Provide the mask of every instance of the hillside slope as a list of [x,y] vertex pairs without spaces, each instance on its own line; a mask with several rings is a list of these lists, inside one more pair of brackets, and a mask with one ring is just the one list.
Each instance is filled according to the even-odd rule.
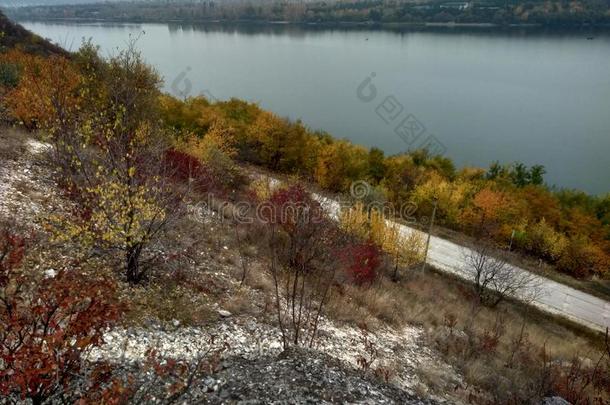
[[[283,351],[280,344],[280,331],[275,325],[266,301],[269,291],[239,285],[235,277],[240,271],[230,231],[224,229],[222,220],[210,211],[206,217],[206,228],[216,229],[215,242],[198,253],[206,257],[199,267],[184,269],[198,279],[189,277],[189,282],[206,286],[204,293],[181,289],[177,294],[167,278],[164,283],[174,298],[167,300],[154,294],[154,299],[162,302],[157,313],[151,312],[146,302],[149,294],[142,290],[128,292],[132,297],[132,306],[141,308],[142,321],[134,320],[104,334],[104,344],[91,353],[90,361],[109,361],[126,373],[131,371],[132,364],[143,364],[153,348],[164,357],[189,362],[200,361],[211,353],[221,353],[220,362],[214,366],[214,372],[194,382],[188,394],[189,403],[232,403],[240,401],[267,403],[278,401],[297,404],[316,403],[440,404],[459,403],[457,399],[442,392],[437,393],[424,385],[419,369],[424,367],[441,376],[435,380],[435,386],[464,385],[460,378],[425,341],[423,328],[408,326],[395,330],[386,326],[367,334],[357,327],[323,318],[320,323],[321,337],[315,347]],[[12,218],[35,233],[42,234],[44,218],[67,209],[70,205],[54,180],[54,174],[45,163],[48,146],[21,130],[0,126],[0,224]],[[393,374],[385,380],[361,366],[361,360],[370,358],[377,367],[391,367]],[[55,272],[42,265],[49,277],[55,277]],[[157,387],[151,387],[154,395],[163,395]],[[176,300],[187,300],[188,307],[179,304]],[[168,319],[164,320],[160,312],[167,312]]]
[[63,49],[32,33],[20,25],[16,24],[11,21],[0,11],[0,50],[7,48],[19,48],[29,53],[33,53],[47,56],[54,54],[67,56],[69,53]]
[[[610,396],[610,338],[578,329],[504,299],[505,291],[483,291],[468,283],[431,271],[412,271],[423,258],[423,238],[403,238],[378,214],[346,205],[347,216],[338,224],[306,188],[311,183],[291,179],[280,185],[255,176],[256,170],[237,160],[236,146],[251,144],[250,139],[231,138],[233,128],[224,127],[218,107],[203,99],[176,102],[177,110],[188,113],[192,106],[208,108],[188,116],[200,123],[214,118],[199,137],[171,129],[170,124],[190,128],[188,119],[165,117],[158,112],[173,102],[161,94],[161,79],[134,48],[104,59],[90,46],[71,58],[34,56],[15,50],[0,54],[0,66],[17,73],[0,83],[0,103],[13,127],[0,125],[0,393],[9,403],[21,398],[35,404],[76,403],[408,403],[540,404],[548,396],[562,396],[572,403],[607,403]],[[269,113],[259,111],[256,127],[246,132],[281,134],[305,134],[277,123]],[[7,22],[16,44],[38,43],[26,31]],[[231,105],[241,119],[252,111],[233,99]],[[348,160],[345,154],[320,162]],[[43,40],[41,52],[53,51]],[[484,261],[494,259],[483,251]]]

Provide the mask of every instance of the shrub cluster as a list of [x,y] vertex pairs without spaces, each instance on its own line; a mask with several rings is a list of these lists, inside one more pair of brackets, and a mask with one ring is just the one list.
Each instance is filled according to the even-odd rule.
[[[234,163],[234,159],[260,165],[275,171],[299,175],[332,192],[347,192],[354,181],[365,180],[375,188],[369,197],[384,200],[398,208],[409,200],[417,204],[416,216],[430,218],[434,199],[438,200],[438,223],[453,229],[490,238],[502,247],[512,247],[556,265],[559,270],[577,277],[605,276],[610,265],[610,196],[596,197],[572,190],[552,190],[544,185],[544,167],[537,165],[530,167],[518,162],[503,166],[496,162],[488,170],[467,168],[457,171],[449,158],[432,156],[423,150],[386,157],[380,149],[369,149],[336,139],[321,131],[311,131],[299,121],[291,122],[261,109],[257,105],[234,99],[213,103],[201,97],[181,101],[160,93],[158,75],[141,61],[138,53],[126,52],[108,60],[101,59],[92,44],[87,44],[70,59],[60,52],[46,57],[11,49],[0,55],[0,118],[20,123],[29,128],[45,128],[54,138],[58,158],[73,170],[82,172],[86,167],[79,145],[96,145],[112,153],[132,153],[134,159],[120,162],[119,172],[126,180],[130,171],[147,170],[151,167],[138,167],[145,160],[135,155],[141,148],[149,152],[153,145],[148,138],[164,138],[157,124],[159,111],[166,126],[178,133],[173,140],[175,150],[191,154],[203,162],[208,173],[227,190],[238,188],[244,181]],[[103,174],[105,178],[116,172],[117,167],[110,167]],[[104,182],[95,181],[87,188],[94,188]],[[99,167],[99,159],[92,167]]]
[[24,264],[26,245],[24,239],[12,233],[10,229],[1,229],[0,237],[0,393],[4,396],[31,400],[35,404],[41,404],[48,400],[71,401],[82,372],[85,355],[94,347],[101,345],[103,332],[117,321],[122,311],[122,307],[113,296],[115,285],[111,278],[84,276],[79,268],[73,268],[48,275],[43,279]]
[[578,277],[595,275],[605,276],[610,265],[610,196],[594,197],[581,192],[568,190],[554,191],[543,184],[544,167],[537,165],[527,167],[520,163],[504,166],[494,162],[489,169],[465,168],[458,172],[449,158],[433,156],[422,150],[386,157],[378,148],[367,149],[342,140],[335,140],[328,133],[310,131],[300,121],[291,122],[260,109],[257,105],[234,99],[212,103],[202,98],[194,98],[182,101],[166,96],[161,96],[161,113],[166,123],[176,130],[203,137],[212,129],[217,133],[222,127],[230,136],[238,160],[259,165],[278,172],[300,176],[309,181],[314,181],[324,189],[335,192],[347,192],[353,182],[365,180],[373,187],[368,197],[399,207],[410,201],[418,205],[414,216],[430,218],[434,198],[438,200],[437,220],[441,225],[480,237],[490,238],[503,248],[511,247],[557,265],[559,270]]

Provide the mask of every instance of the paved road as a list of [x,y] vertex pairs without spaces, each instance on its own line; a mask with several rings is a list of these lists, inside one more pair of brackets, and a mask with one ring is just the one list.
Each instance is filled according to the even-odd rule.
[[[562,315],[586,326],[602,331],[610,326],[610,303],[601,299],[546,278],[531,274],[532,289],[536,289],[536,295],[532,303],[542,309],[553,313]],[[428,262],[440,270],[455,274],[466,279],[471,278],[465,270],[464,247],[437,237],[431,237]],[[518,272],[527,272],[527,271],[511,265],[513,271]],[[412,231],[409,227],[403,226],[407,232]]]
[[[512,271],[526,273],[530,282],[530,290],[525,293],[530,298],[535,289],[535,295],[532,304],[548,312],[561,315],[585,326],[601,331],[605,331],[606,327],[610,327],[610,303],[599,298],[543,277],[535,275],[515,266],[511,266]],[[469,249],[455,243],[433,236],[430,242],[428,257],[428,263],[440,270],[453,274],[465,279],[472,279],[471,275],[465,270],[467,267],[465,258]],[[314,194],[315,198],[324,206],[332,217],[337,218],[340,210],[340,204],[336,201]],[[401,233],[408,234],[413,232],[418,233],[425,237],[424,233],[402,224],[398,224]],[[522,299],[522,295],[515,298]]]

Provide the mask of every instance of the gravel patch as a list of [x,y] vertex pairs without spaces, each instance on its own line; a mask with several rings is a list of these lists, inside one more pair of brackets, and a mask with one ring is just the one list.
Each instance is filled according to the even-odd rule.
[[347,367],[335,358],[316,351],[306,350],[293,350],[274,356],[264,356],[254,360],[235,358],[225,361],[227,367],[215,375],[210,382],[211,391],[206,402],[211,403],[282,404],[327,404],[331,403],[372,404],[435,404],[440,402],[430,399],[424,400],[396,387],[371,378],[352,368]]
[[[59,199],[55,191],[57,186],[51,179],[48,170],[37,157],[49,148],[49,146],[29,138],[25,138],[21,147],[15,147],[9,158],[0,159],[0,217],[14,221],[24,227],[40,228],[37,219],[51,211],[53,206],[58,205]],[[1,135],[0,142],[5,141]]]
[[[185,327],[176,327],[173,331],[159,327],[145,328],[115,329],[104,334],[105,344],[91,353],[91,360],[109,360],[115,362],[139,362],[144,360],[149,349],[154,348],[160,356],[188,360],[195,359],[212,349],[226,347],[225,357],[239,357],[245,360],[255,360],[261,357],[279,355],[283,350],[280,341],[281,336],[278,329],[273,326],[259,322],[253,317],[244,317],[224,319],[216,324],[205,328]],[[323,320],[320,327],[319,336],[313,351],[329,356],[351,368],[360,368],[359,359],[365,359],[372,362],[370,370],[381,367],[392,371],[389,378],[392,383],[411,394],[420,382],[417,372],[421,365],[438,362],[431,350],[422,344],[423,332],[420,328],[409,326],[397,331],[387,328],[365,334],[359,329],[349,326],[338,326],[327,320]]]

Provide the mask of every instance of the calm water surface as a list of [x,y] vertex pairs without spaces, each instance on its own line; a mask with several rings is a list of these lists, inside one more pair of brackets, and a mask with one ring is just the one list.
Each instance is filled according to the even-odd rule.
[[[377,146],[392,154],[416,147],[431,134],[459,166],[472,165],[486,166],[495,159],[504,162],[520,161],[547,166],[547,183],[598,193],[610,192],[610,34],[596,33],[594,40],[587,40],[588,33],[502,32],[401,32],[354,30],[306,30],[288,27],[239,27],[148,24],[112,24],[24,23],[27,28],[66,47],[76,49],[83,38],[90,38],[109,55],[125,45],[130,38],[144,32],[137,44],[146,58],[165,78],[166,90],[178,95],[203,93],[218,99],[237,97],[257,102],[280,115],[302,120],[309,126],[367,146]],[[425,128],[424,134],[408,144],[393,131],[409,113]],[[372,81],[357,96],[359,85],[372,74]]]

